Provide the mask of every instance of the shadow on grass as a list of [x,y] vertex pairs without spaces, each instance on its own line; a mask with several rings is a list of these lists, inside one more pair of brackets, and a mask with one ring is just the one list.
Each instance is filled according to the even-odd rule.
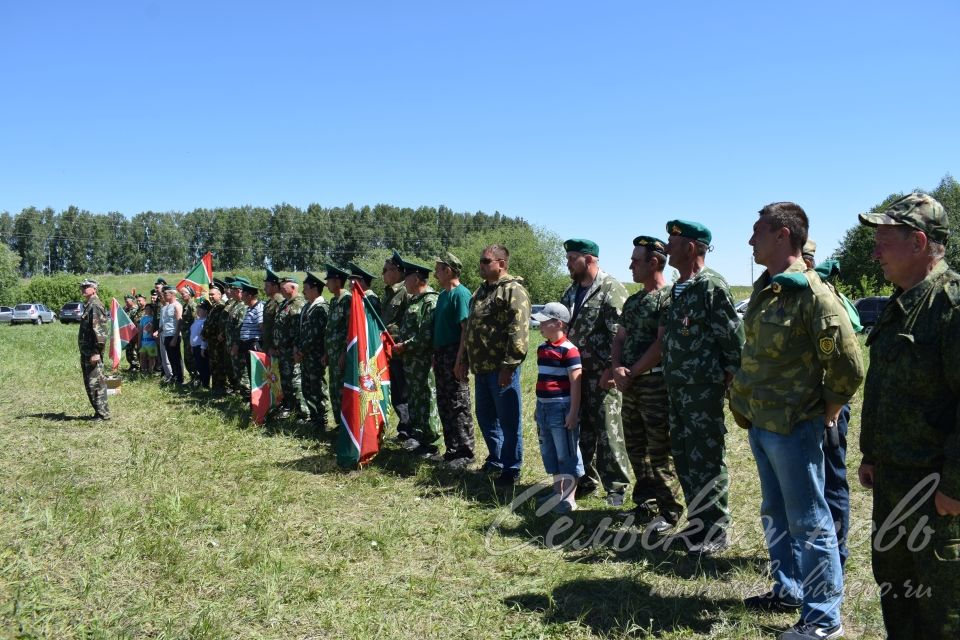
[[706,634],[720,619],[720,611],[740,605],[740,601],[729,599],[713,599],[706,593],[662,593],[635,579],[623,577],[604,579],[579,579],[560,585],[549,594],[537,593],[518,594],[504,598],[503,603],[510,608],[542,614],[544,624],[559,624],[577,622],[588,627],[597,635],[608,636],[656,634],[683,630]]
[[58,422],[79,421],[90,421],[94,420],[94,415],[68,415],[64,412],[55,413],[53,412],[39,412],[41,413],[25,414],[18,416],[22,419],[31,418],[36,418]]

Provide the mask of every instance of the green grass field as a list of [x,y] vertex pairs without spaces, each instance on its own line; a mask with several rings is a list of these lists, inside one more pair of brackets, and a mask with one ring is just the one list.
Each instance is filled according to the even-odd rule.
[[[537,517],[532,500],[511,511],[484,478],[413,460],[391,443],[363,472],[342,473],[333,464],[330,444],[305,438],[292,425],[263,430],[249,425],[247,408],[238,398],[211,402],[205,395],[160,388],[154,380],[124,380],[121,395],[110,398],[114,420],[95,424],[81,382],[74,326],[0,326],[0,579],[0,636],[17,638],[611,638],[651,635],[666,638],[769,638],[795,621],[792,615],[755,615],[738,604],[744,596],[766,590],[765,553],[758,517],[759,485],[744,431],[731,425],[728,443],[735,545],[721,556],[700,561],[634,544],[620,514],[597,496],[583,500],[569,530],[556,532],[556,516]],[[853,535],[844,614],[848,638],[881,638],[882,628],[869,562],[869,495],[853,488]],[[523,486],[544,479],[532,421],[534,366],[529,358],[524,369],[525,466]],[[856,418],[851,428],[850,469],[858,465]]]

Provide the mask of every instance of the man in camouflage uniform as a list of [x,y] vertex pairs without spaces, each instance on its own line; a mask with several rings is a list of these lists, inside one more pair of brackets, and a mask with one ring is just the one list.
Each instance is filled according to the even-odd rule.
[[359,281],[364,290],[364,296],[369,304],[382,320],[382,312],[380,299],[372,289],[372,282],[375,276],[366,271],[358,265],[352,262],[348,262],[348,267],[350,270],[350,281]]
[[871,357],[864,390],[860,444],[864,457],[858,473],[861,484],[873,491],[873,574],[881,589],[881,607],[889,639],[954,640],[960,636],[960,401],[960,278],[943,259],[950,231],[947,213],[939,202],[926,194],[912,193],[890,204],[883,212],[859,215],[862,224],[877,228],[873,256],[881,265],[885,277],[897,287],[867,339]]
[[301,385],[301,368],[299,363],[295,361],[294,355],[299,340],[300,316],[305,303],[304,297],[299,293],[299,280],[292,275],[281,279],[280,289],[284,299],[277,311],[274,328],[273,341],[279,356],[279,365],[281,385],[283,392],[283,409],[277,417],[286,418],[292,413],[301,418],[305,418],[309,413],[304,403]]
[[611,345],[619,326],[621,310],[627,296],[625,288],[612,276],[601,270],[598,262],[599,246],[592,241],[583,239],[570,239],[563,244],[567,255],[567,267],[573,282],[562,295],[560,302],[569,309],[571,317],[567,332],[568,339],[578,347],[583,367],[582,372],[580,421],[580,447],[586,474],[580,479],[577,491],[578,498],[591,493],[602,483],[607,492],[607,503],[613,506],[621,506],[630,480],[629,462],[625,447],[621,414],[622,395],[615,387],[601,386],[601,379],[611,366]]
[[247,310],[247,306],[242,299],[242,290],[244,285],[248,286],[252,285],[246,277],[234,277],[229,282],[228,293],[228,301],[225,306],[226,317],[225,328],[225,339],[230,363],[229,378],[230,385],[234,392],[240,395],[247,395],[249,391],[249,361],[243,359],[240,353],[240,334],[241,326]]
[[[390,335],[395,339],[399,337],[399,324],[405,310],[408,298],[403,281],[403,261],[400,255],[394,250],[392,257],[386,260],[383,267],[384,297],[381,304],[383,321]],[[397,430],[397,439],[401,442],[408,440],[411,436],[407,400],[407,388],[401,357],[395,354],[391,357],[389,365],[391,388],[391,402],[399,419]]]
[[686,502],[688,526],[669,540],[668,545],[677,542],[691,554],[714,554],[729,546],[725,529],[731,524],[728,503],[729,479],[725,459],[724,393],[739,366],[744,333],[726,282],[718,273],[704,266],[712,237],[711,232],[700,223],[676,220],[667,223],[669,264],[679,271],[679,280],[673,284],[671,304],[660,318],[660,334],[663,351],[664,379],[668,389],[670,432],[672,454]]
[[102,359],[110,328],[110,318],[104,306],[97,295],[98,285],[95,281],[85,280],[80,285],[80,291],[85,300],[83,313],[79,323],[78,340],[81,368],[85,387],[89,400],[95,411],[94,420],[110,420],[110,414]]
[[484,281],[471,298],[469,314],[457,360],[456,373],[461,380],[467,380],[468,370],[474,373],[475,402],[477,419],[488,450],[488,456],[481,470],[488,474],[499,474],[495,483],[503,488],[515,486],[521,472],[523,447],[521,414],[520,367],[526,356],[529,344],[530,300],[522,279],[508,274],[509,251],[501,245],[493,244],[485,248],[480,259],[480,274]]
[[623,306],[620,325],[611,349],[611,378],[608,382],[621,390],[623,398],[623,425],[625,445],[636,479],[633,494],[636,524],[647,524],[656,534],[663,534],[676,526],[683,511],[678,481],[670,453],[667,389],[663,379],[661,360],[662,345],[658,338],[660,318],[670,303],[672,287],[665,281],[664,270],[667,259],[665,242],[651,236],[639,236],[633,240],[634,247],[630,265],[634,282],[641,284],[642,288],[627,298]]
[[345,286],[349,279],[349,274],[335,265],[326,264],[326,285],[331,294],[328,317],[325,332],[324,351],[324,363],[329,369],[329,390],[334,423],[337,429],[343,424],[341,413],[341,404],[345,364],[346,342],[348,330],[352,295]]
[[304,295],[307,303],[300,312],[300,322],[294,359],[301,369],[301,386],[304,403],[309,414],[309,419],[318,436],[327,431],[327,415],[328,397],[325,368],[323,365],[325,333],[328,316],[328,305],[322,296],[324,281],[308,271],[304,280]]
[[[129,365],[128,371],[133,372],[139,371],[140,367],[139,362],[139,337],[129,341],[125,351],[126,359]],[[142,307],[139,305],[136,297],[128,294],[124,296],[125,310],[128,316],[135,326],[139,326],[139,321],[143,313]]]
[[836,422],[840,412],[863,380],[863,362],[859,343],[840,300],[803,261],[801,254],[808,232],[808,219],[802,208],[791,202],[776,202],[761,208],[750,239],[755,261],[766,268],[755,283],[744,319],[746,340],[730,393],[730,408],[738,424],[749,429],[749,442],[757,464],[762,496],[761,515],[771,561],[773,587],[769,592],[744,599],[745,607],[756,610],[801,610],[800,622],[779,637],[789,640],[839,637],[842,633],[840,609],[843,595],[843,578],[835,529],[824,493],[824,448],[837,442]]
[[196,304],[194,292],[190,287],[185,286],[180,288],[179,292],[181,297],[183,310],[180,326],[181,343],[183,350],[183,364],[190,376],[190,383],[196,385],[199,381],[193,357],[192,349],[190,345],[190,329],[196,316]]
[[225,340],[226,324],[227,317],[222,295],[227,287],[225,282],[215,279],[208,294],[211,304],[201,335],[208,345],[207,349],[211,374],[211,392],[214,397],[220,397],[226,394],[226,386],[231,366]]
[[405,375],[409,385],[408,405],[413,436],[402,445],[425,459],[438,453],[437,443],[440,438],[440,425],[436,402],[436,384],[432,367],[434,316],[438,294],[427,285],[430,268],[408,261],[404,261],[405,286],[409,299],[401,324],[399,339],[393,351],[402,356]]
[[262,341],[263,351],[273,358],[279,357],[279,353],[274,345],[273,338],[275,323],[277,312],[284,299],[280,291],[280,276],[270,269],[266,269],[263,288],[265,297],[263,312],[263,330]]

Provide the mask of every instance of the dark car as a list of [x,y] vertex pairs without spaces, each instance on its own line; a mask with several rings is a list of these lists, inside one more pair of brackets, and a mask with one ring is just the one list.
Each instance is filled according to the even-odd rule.
[[83,303],[79,302],[70,302],[65,304],[64,304],[60,311],[59,316],[60,322],[65,324],[71,322],[79,322],[83,313]]
[[878,320],[889,298],[888,296],[872,296],[857,300],[854,305],[860,317],[860,322],[864,329],[864,333],[869,333]]

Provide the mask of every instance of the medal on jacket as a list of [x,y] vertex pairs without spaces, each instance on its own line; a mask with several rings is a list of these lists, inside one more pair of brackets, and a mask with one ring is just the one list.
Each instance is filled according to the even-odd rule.
[[690,332],[689,331],[690,321],[689,316],[684,316],[681,322],[682,326],[681,335],[688,336]]

